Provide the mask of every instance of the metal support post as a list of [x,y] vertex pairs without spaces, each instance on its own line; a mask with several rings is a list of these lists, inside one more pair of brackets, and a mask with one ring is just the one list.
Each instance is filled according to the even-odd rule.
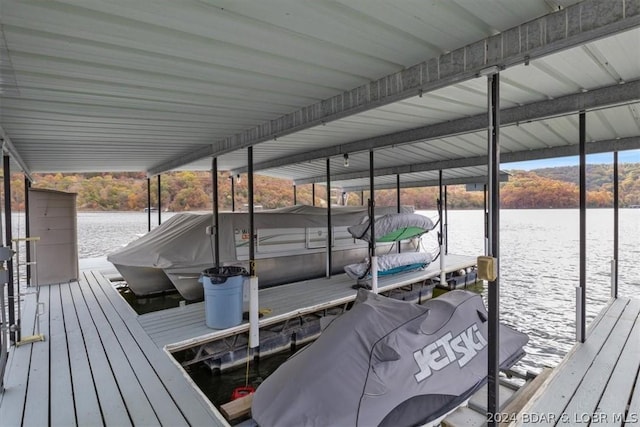
[[[20,340],[20,319],[15,316],[16,305],[19,304],[19,288],[16,292],[14,284],[13,261],[10,257],[6,262],[7,270],[7,278],[8,318],[9,326],[14,329],[10,333],[11,341],[15,343]],[[10,155],[3,155],[3,167],[5,222],[5,246],[11,248],[12,244],[12,217],[11,192]]]
[[619,182],[618,159],[618,153],[616,150],[614,153],[613,186],[613,196],[614,218],[613,243],[614,247],[613,249],[612,272],[612,284],[611,295],[614,299],[618,297],[619,276],[618,272],[619,258]]
[[499,238],[500,190],[499,184],[500,166],[500,143],[499,139],[500,123],[500,111],[499,72],[488,76],[489,106],[488,110],[489,116],[488,137],[489,169],[488,173],[489,181],[489,244],[490,256],[494,258],[498,268],[498,274],[495,280],[488,283],[488,389],[488,399],[487,406],[490,417],[488,425],[493,426],[497,425],[496,420],[500,409],[499,402],[499,300],[500,264]]
[[577,302],[577,312],[579,316],[577,320],[576,337],[577,341],[583,343],[586,338],[586,114],[584,110],[579,112],[579,185],[580,213],[579,230],[580,238],[579,284],[580,290]]
[[293,204],[294,206],[297,205],[297,187],[294,183],[293,188]]
[[[396,195],[397,213],[401,213],[401,204],[400,183],[400,174],[396,174]],[[401,253],[401,245],[402,241],[398,241],[397,244],[397,253]]]
[[162,209],[161,196],[161,176],[162,175],[158,174],[157,179],[157,192],[158,212],[158,225],[161,225],[161,213]]
[[254,207],[254,199],[253,146],[247,148],[248,156],[248,178],[247,182],[248,190],[249,233],[249,246],[250,300],[249,322],[250,324],[250,337],[249,348],[257,348],[259,345],[259,304],[258,279],[255,266],[255,240]]
[[448,198],[447,187],[445,184],[444,189],[444,242],[445,254],[448,254]]
[[376,252],[375,229],[375,207],[374,166],[374,154],[373,150],[370,150],[369,155],[370,188],[369,209],[369,217],[371,233],[370,252],[370,260],[372,279],[372,293],[378,293],[377,260]]
[[331,205],[331,188],[330,165],[330,160],[328,157],[326,160],[326,175],[327,207],[327,243],[326,254],[327,258],[326,269],[326,277],[329,278],[331,277],[332,269],[332,228]]
[[[25,186],[24,190],[25,194],[25,235],[28,239],[30,236],[30,212],[29,195],[29,191],[31,187],[31,181],[25,176]],[[32,275],[32,255],[31,246],[28,241],[26,244],[26,285],[31,287],[32,281],[31,279]]]
[[147,206],[148,226],[148,231],[151,231],[151,179],[147,177]]
[[231,211],[234,212],[235,212],[235,186],[234,177],[232,176],[228,177],[230,178],[231,194]]
[[396,174],[396,197],[397,213],[401,213],[401,203],[400,184],[400,174]]
[[440,254],[439,256],[440,262],[440,286],[447,286],[445,267],[445,258],[444,233],[443,200],[443,171],[439,169],[439,197],[437,205],[438,209],[439,221],[439,229],[438,238]]
[[220,267],[220,258],[218,225],[219,223],[219,208],[218,185],[218,171],[217,158],[213,156],[212,161],[212,206],[213,204],[212,232],[214,240],[214,263],[215,267]]
[[484,253],[487,257],[489,254],[489,225],[488,202],[488,189],[486,183],[483,190],[483,208],[484,230],[484,249],[485,251]]

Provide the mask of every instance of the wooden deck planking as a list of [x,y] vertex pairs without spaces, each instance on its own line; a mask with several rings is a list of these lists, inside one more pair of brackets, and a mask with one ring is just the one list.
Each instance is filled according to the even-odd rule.
[[[259,322],[260,327],[271,325],[291,318],[344,304],[354,300],[358,290],[352,288],[355,282],[344,273],[327,278],[320,278],[297,282],[259,290],[259,309],[270,309],[270,313],[263,316]],[[173,352],[191,346],[247,331],[249,327],[248,322],[225,330],[217,330],[206,327],[204,302],[184,306],[138,316],[139,322],[159,348],[166,346]],[[439,263],[434,263],[424,270],[404,273],[379,278],[379,292],[386,292],[403,286],[437,277],[440,273]],[[451,254],[446,257],[445,273],[475,265],[476,257]]]
[[[640,322],[636,322],[632,330],[628,340],[618,361],[618,365],[612,375],[602,395],[602,398],[598,406],[598,411],[605,407],[612,414],[624,414],[628,403],[625,399],[621,399],[619,393],[625,390],[632,390],[638,379],[637,374],[640,368],[640,331]],[[637,417],[640,413],[640,405],[634,406],[632,401],[629,409],[629,413],[636,414],[636,426],[640,421]],[[619,426],[619,424],[611,418],[598,423],[599,426]],[[636,395],[640,398],[640,389],[636,386]]]
[[[572,425],[590,422],[605,425],[622,425],[626,405],[634,389],[638,391],[636,383],[640,363],[637,359],[640,327],[640,301],[618,298],[609,304],[590,328],[586,342],[576,344],[528,405],[523,409],[517,425]],[[637,424],[638,413],[632,404],[628,414],[634,416]],[[529,416],[523,419],[522,414],[539,416],[537,418]]]
[[[124,426],[128,425],[213,426],[227,426],[226,422],[167,353],[156,347],[137,322],[135,314],[102,275],[86,274],[79,281],[41,288],[40,300],[47,303],[45,313],[41,318],[41,330],[48,340],[11,348],[4,392],[0,396],[0,425]],[[23,337],[33,334],[37,301],[34,295],[28,295],[24,312]]]
[[[630,301],[612,329],[601,350],[590,365],[574,395],[564,411],[567,415],[580,414],[598,414],[597,406],[621,355],[640,312],[640,301]],[[570,425],[576,422],[575,418],[569,417],[566,423],[559,423],[559,425]],[[610,408],[606,407],[605,410],[609,416]]]
[[[27,390],[23,421],[23,425],[30,426],[48,425],[49,421],[49,399],[50,375],[49,356],[51,339],[27,345],[32,346],[30,369],[29,369]],[[49,287],[41,287],[40,292],[40,302],[45,302],[45,315],[40,316],[40,331],[50,338],[49,321],[51,313],[50,306],[50,291]]]
[[[123,349],[122,353],[131,369],[135,379],[145,386],[143,391],[144,399],[148,400],[149,408],[154,414],[146,424],[158,424],[175,426],[188,425],[180,410],[172,399],[145,356],[131,335],[125,333],[119,335],[119,342],[115,343]],[[116,330],[126,330],[126,326],[114,308],[109,301],[104,301],[99,307],[95,302],[91,308],[93,315],[99,317],[103,323],[108,318],[112,328]],[[87,292],[94,292],[96,300],[100,299],[99,293],[103,292],[98,285],[84,287]],[[139,406],[134,399],[131,408],[138,410]],[[138,399],[143,398],[139,395]]]
[[75,406],[75,412],[77,421],[79,426],[104,425],[92,372],[87,355],[85,344],[69,286],[60,286],[61,299],[64,313],[65,331],[69,355],[69,361]]
[[[116,382],[126,408],[126,412],[134,425],[147,425],[160,424],[156,414],[148,399],[147,393],[141,384],[141,380],[137,372],[132,368],[130,360],[145,356],[136,353],[134,348],[126,348],[126,352],[113,330],[113,326],[109,323],[89,286],[85,286],[85,282],[75,282],[69,286],[79,288],[85,301],[88,310],[91,316],[91,321],[98,332],[101,344],[111,369],[111,374]],[[124,334],[119,338],[123,338],[127,334]]]
[[73,372],[71,372],[66,329],[65,331],[65,324],[64,313],[62,303],[61,286],[49,287],[50,293],[49,314],[50,312],[49,327],[50,330],[49,335],[57,338],[50,340],[50,364],[51,368],[50,379],[50,389],[56,391],[51,394],[50,414],[51,420],[57,425],[62,425],[71,426],[76,425],[76,419],[73,396],[72,378]]
[[132,425],[127,409],[114,376],[102,342],[99,333],[94,324],[80,288],[74,283],[70,288],[72,296],[86,348],[86,352],[91,368],[92,376],[95,384],[102,415],[106,425]]
[[85,280],[91,283],[93,290],[101,289],[106,300],[102,299],[103,304],[110,303],[116,311],[120,320],[137,345],[145,355],[148,361],[166,388],[170,393],[172,398],[190,425],[226,426],[219,413],[211,403],[199,390],[188,376],[166,352],[158,349],[137,321],[137,316],[112,286],[110,282],[99,273],[85,273]]
[[[625,421],[624,426],[632,426],[636,427],[640,421],[640,387],[636,387],[633,394],[632,398],[630,402]],[[628,375],[633,375],[633,373],[629,373]],[[639,380],[636,376],[636,382]],[[635,375],[638,375],[637,370]],[[638,352],[635,356],[637,357]]]
[[[0,393],[0,420],[15,420],[15,424],[21,424],[24,411],[24,406],[27,390],[30,362],[32,349],[32,345],[25,345],[20,347],[15,347],[10,351],[5,374],[4,392]],[[23,320],[21,323],[21,335],[26,336],[34,334],[35,328],[35,318],[37,306],[37,298],[35,294],[29,294],[24,297],[25,308],[22,312]]]
[[[204,315],[195,320],[191,323],[183,325],[182,327],[169,330],[164,329],[156,333],[149,333],[154,342],[157,347],[161,348],[168,344],[170,344],[209,334],[215,334],[214,330],[207,327],[204,323]],[[237,329],[239,333],[248,329],[243,326]],[[201,310],[205,310],[203,306]]]
[[183,313],[173,313],[173,316],[167,318],[160,321],[151,321],[147,320],[144,325],[144,329],[150,334],[162,333],[167,327],[165,323],[169,323],[172,325],[172,329],[178,329],[187,326],[187,327],[195,323],[201,322],[203,318],[202,312],[204,311],[204,302],[191,304],[187,307],[183,307]]

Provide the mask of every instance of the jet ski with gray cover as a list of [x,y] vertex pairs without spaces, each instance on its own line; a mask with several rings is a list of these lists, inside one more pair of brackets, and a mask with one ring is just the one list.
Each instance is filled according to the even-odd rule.
[[[253,398],[252,409],[253,420],[261,427],[282,426],[410,426],[433,422],[463,403],[486,382],[488,349],[487,330],[487,313],[480,295],[463,290],[453,291],[420,305],[388,298],[360,289],[353,308],[331,322],[315,342],[292,356],[259,386]],[[523,356],[528,336],[509,327],[500,324],[500,368],[508,368]]]

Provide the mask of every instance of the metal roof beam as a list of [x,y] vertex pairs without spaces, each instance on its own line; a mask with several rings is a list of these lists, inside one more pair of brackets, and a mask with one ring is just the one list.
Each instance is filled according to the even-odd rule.
[[[376,169],[374,176],[381,176],[450,169],[485,165],[487,161],[487,155],[473,157],[406,165]],[[501,164],[533,160],[537,160],[578,155],[578,144],[515,152],[501,152]],[[640,136],[598,141],[586,143],[587,154],[592,154],[640,149]],[[365,178],[369,176],[369,170],[353,172],[344,174],[332,175],[332,181],[342,181]],[[304,179],[295,180],[296,185],[325,182],[325,176],[318,176]]]
[[212,145],[205,145],[200,148],[186,152],[176,158],[151,168],[147,172],[147,176],[150,177],[157,175],[163,172],[169,171],[202,159],[206,157],[211,157],[213,153]]
[[[581,2],[439,56],[298,110],[213,143],[212,152],[202,156],[218,156],[265,141],[414,96],[476,77],[485,69],[492,67],[503,69],[640,26],[640,9],[636,1],[622,0],[586,0]],[[150,175],[188,164],[175,160],[158,165],[148,171]]]
[[[404,144],[435,139],[448,136],[465,134],[487,129],[487,114],[483,113],[477,115],[375,137],[311,151],[255,164],[255,170],[262,170],[280,167],[292,164],[356,152],[382,148],[387,146]],[[635,80],[630,82],[604,87],[590,91],[567,95],[551,100],[541,101],[517,107],[501,110],[501,126],[505,126],[545,118],[569,114],[582,110],[586,110],[640,100],[640,80]],[[244,173],[247,169],[243,167],[232,171],[236,173]]]
[[[453,185],[476,184],[486,184],[488,181],[486,176],[472,176],[470,177],[446,178],[442,180],[443,185]],[[438,178],[433,180],[414,181],[400,182],[400,188],[409,188],[428,187],[439,186],[439,182]],[[369,190],[369,185],[345,187],[341,188],[344,192],[365,191]],[[393,189],[397,188],[397,183],[393,182],[394,183],[375,184],[375,190],[384,189]],[[505,173],[501,173],[499,178],[501,182],[508,182],[509,174]]]
[[29,181],[33,181],[30,169],[26,164],[15,147],[10,138],[6,133],[0,125],[0,139],[3,145],[3,151],[9,155],[13,160],[20,168]]

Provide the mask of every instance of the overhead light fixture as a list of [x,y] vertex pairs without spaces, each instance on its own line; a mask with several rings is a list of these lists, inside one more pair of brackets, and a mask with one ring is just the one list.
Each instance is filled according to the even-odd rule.
[[239,174],[237,174],[236,181],[239,185],[241,182],[241,175]]
[[349,157],[348,153],[345,153],[343,157],[344,157],[344,167],[348,167],[349,165]]

